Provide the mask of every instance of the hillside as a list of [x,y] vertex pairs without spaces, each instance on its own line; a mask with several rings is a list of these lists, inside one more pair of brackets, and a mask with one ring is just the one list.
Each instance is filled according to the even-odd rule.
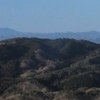
[[14,38],[12,39],[11,39],[0,41],[0,100],[100,100],[100,44],[98,44],[84,40],[78,40],[65,38],[61,39],[62,38],[52,40],[50,39],[28,38]]

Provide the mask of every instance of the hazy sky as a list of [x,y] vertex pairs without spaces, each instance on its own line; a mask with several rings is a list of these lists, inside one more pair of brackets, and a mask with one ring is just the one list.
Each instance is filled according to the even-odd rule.
[[100,0],[0,0],[0,28],[1,28],[5,27],[14,29],[19,31],[30,32],[46,32],[44,33],[53,32],[66,32],[70,31],[74,32],[89,31],[95,30],[96,31],[100,31]]

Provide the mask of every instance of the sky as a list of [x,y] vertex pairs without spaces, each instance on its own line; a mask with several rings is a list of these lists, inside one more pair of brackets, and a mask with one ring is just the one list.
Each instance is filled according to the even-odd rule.
[[96,31],[100,31],[100,0],[0,0],[0,28],[9,28],[14,29],[18,31],[25,32],[43,33],[56,32],[69,32],[69,31],[73,32],[77,32]]

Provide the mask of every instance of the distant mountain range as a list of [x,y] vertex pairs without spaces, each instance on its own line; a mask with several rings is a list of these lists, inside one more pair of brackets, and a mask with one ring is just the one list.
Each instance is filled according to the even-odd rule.
[[9,28],[0,28],[0,40],[2,40],[12,38],[21,37],[25,37],[32,38],[30,37],[44,38],[50,39],[65,38],[72,38],[80,40],[88,40],[93,42],[100,43],[100,32],[95,31],[83,32],[79,32],[73,33],[75,32],[70,32],[62,33],[64,32],[60,33],[62,32],[50,33],[38,33],[24,32],[17,31]]

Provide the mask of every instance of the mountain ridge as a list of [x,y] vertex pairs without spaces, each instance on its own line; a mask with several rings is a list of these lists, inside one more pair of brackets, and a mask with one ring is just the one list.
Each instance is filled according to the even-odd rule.
[[22,32],[18,31],[8,28],[0,28],[0,40],[2,40],[12,38],[21,37],[25,37],[32,38],[30,37],[44,38],[52,39],[63,38],[72,38],[80,40],[83,39],[84,40],[88,40],[93,42],[100,43],[100,32],[95,31],[83,32],[65,32],[67,33],[63,32],[65,33],[61,32],[49,33],[38,33],[26,32]]
[[52,39],[31,38],[27,38],[23,37],[25,38],[16,38],[0,41],[0,100],[53,100],[99,100],[100,98],[100,44],[99,44],[84,40],[78,40],[66,38]]

